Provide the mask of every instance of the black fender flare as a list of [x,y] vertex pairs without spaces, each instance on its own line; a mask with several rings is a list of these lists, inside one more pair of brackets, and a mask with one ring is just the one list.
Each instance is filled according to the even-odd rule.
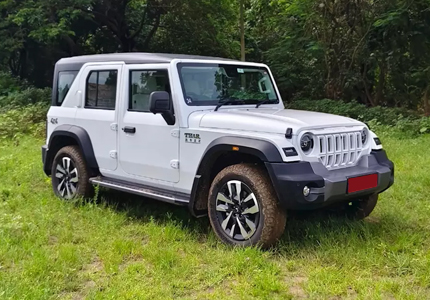
[[[200,162],[199,167],[200,168],[202,162],[209,157],[210,157],[218,152],[235,151],[242,153],[253,155],[257,157],[264,162],[282,162],[283,160],[281,155],[277,147],[273,144],[271,142],[258,139],[249,138],[241,137],[227,136],[216,139],[209,144]],[[238,150],[233,150],[233,147],[238,147]]]
[[281,154],[277,147],[271,142],[259,139],[231,136],[224,136],[216,139],[209,144],[204,153],[200,161],[193,183],[189,205],[189,209],[194,216],[201,216],[202,214],[195,207],[196,200],[199,186],[203,174],[205,170],[210,164],[211,161],[215,160],[223,153],[235,151],[241,153],[252,155],[260,159],[264,163],[270,162],[277,163],[283,162]]
[[97,161],[94,152],[91,140],[89,135],[87,131],[81,127],[72,125],[60,125],[54,130],[50,136],[48,146],[45,163],[44,170],[45,168],[45,173],[50,172],[51,165],[55,155],[56,155],[55,151],[48,151],[51,149],[55,148],[55,142],[58,138],[63,137],[68,137],[74,139],[80,148],[85,159],[88,167],[93,170],[97,170],[99,169]]

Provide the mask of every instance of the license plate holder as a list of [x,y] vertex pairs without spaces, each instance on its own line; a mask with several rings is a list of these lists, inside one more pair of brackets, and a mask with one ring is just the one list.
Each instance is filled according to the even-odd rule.
[[372,174],[368,175],[351,178],[348,178],[348,182],[347,193],[350,194],[375,188],[378,186],[378,174]]

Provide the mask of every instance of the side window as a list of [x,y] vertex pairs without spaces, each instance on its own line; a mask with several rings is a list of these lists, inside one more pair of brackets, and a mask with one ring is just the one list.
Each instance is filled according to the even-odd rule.
[[61,105],[66,97],[70,88],[74,81],[78,72],[74,71],[69,71],[71,72],[59,72],[58,76],[57,89],[57,97],[56,101],[58,106],[62,106]]
[[150,107],[149,98],[151,93],[155,91],[167,91],[170,95],[170,88],[168,74],[167,70],[147,70],[143,71],[130,71],[130,77],[129,110],[133,111],[144,112],[149,112]]
[[115,109],[116,98],[117,84],[117,71],[92,71],[89,75],[87,79],[86,86],[86,91],[85,108]]

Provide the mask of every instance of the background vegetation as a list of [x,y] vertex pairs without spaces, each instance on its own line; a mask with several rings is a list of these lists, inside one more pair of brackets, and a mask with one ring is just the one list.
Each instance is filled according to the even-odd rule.
[[[201,0],[25,0],[0,0],[0,68],[3,72],[0,76],[0,87],[6,85],[6,89],[0,89],[0,97],[6,93],[15,93],[14,89],[8,88],[10,77],[20,79],[26,87],[30,84],[38,88],[50,87],[54,63],[62,57],[76,55],[123,51],[164,52],[185,53],[240,58],[239,4],[244,6],[246,60],[267,62],[273,69],[285,100],[310,99],[330,99],[356,102],[369,106],[404,107],[430,116],[430,0]],[[34,91],[29,90],[27,95],[30,102],[34,101]]]
[[[428,200],[430,180],[428,175],[430,136],[422,134],[430,132],[430,0],[0,0],[0,299],[171,299],[291,299],[429,299],[430,291],[430,206]],[[231,249],[218,243],[206,219],[193,220],[185,210],[149,200],[113,192],[99,191],[97,198],[87,202],[65,203],[53,197],[49,180],[42,172],[39,147],[44,143],[45,123],[55,62],[62,57],[85,54],[133,51],[183,53],[241,58],[240,5],[244,8],[244,23],[247,60],[264,62],[271,66],[288,107],[346,115],[366,122],[381,137],[390,157],[396,164],[396,185],[382,196],[375,213],[363,222],[350,222],[318,215],[290,216],[285,234],[277,247],[265,252],[254,249]]]
[[14,137],[17,132],[26,132],[28,123],[19,121],[20,116],[30,117],[30,121],[43,121],[41,110],[48,108],[55,61],[63,57],[98,53],[134,51],[197,54],[241,59],[240,6],[244,10],[243,26],[245,30],[246,60],[264,62],[271,66],[284,99],[291,108],[314,110],[345,115],[362,120],[373,126],[388,126],[412,135],[430,132],[430,4],[430,0],[204,0],[18,0],[0,0],[0,109],[0,114],[15,109],[7,115],[0,115],[0,123],[14,125],[8,130],[3,127],[0,136]]

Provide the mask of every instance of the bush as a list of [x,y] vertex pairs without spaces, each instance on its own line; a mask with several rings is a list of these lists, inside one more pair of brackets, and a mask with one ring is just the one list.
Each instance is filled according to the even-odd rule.
[[51,89],[49,88],[41,89],[30,86],[27,82],[19,80],[8,73],[0,72],[0,112],[4,112],[12,108],[23,106],[30,104],[43,103],[49,103],[51,96]]
[[22,88],[26,88],[27,87],[27,83],[23,81],[21,81],[17,78],[12,76],[13,75],[7,72],[0,72],[0,97],[7,96],[11,93],[20,91]]
[[46,123],[45,125],[48,106],[45,104],[38,103],[36,104],[30,105],[9,110],[0,114],[0,140],[9,139],[19,139],[22,135],[27,134],[31,134],[42,137],[45,133]]
[[373,120],[376,120],[382,124],[392,126],[397,125],[398,121],[406,119],[409,120],[414,120],[419,119],[419,115],[417,113],[404,109],[400,108],[372,107],[368,107],[362,104],[360,104],[354,101],[348,103],[335,100],[323,99],[325,100],[304,100],[296,101],[287,104],[287,107],[293,109],[316,111],[339,115],[345,116],[365,122],[369,122]]
[[421,116],[415,112],[400,108],[372,107],[368,107],[353,101],[348,103],[335,100],[323,99],[325,100],[303,100],[287,103],[287,108],[293,109],[315,111],[345,116],[367,123],[373,130],[380,131],[390,131],[396,134],[400,133],[405,136],[417,135],[418,134],[430,133],[430,118]]
[[0,96],[0,106],[3,112],[10,109],[27,105],[32,104],[41,103],[46,104],[50,103],[51,92],[50,88],[41,89],[30,87],[26,89],[21,91],[16,91],[11,93],[7,96]]

